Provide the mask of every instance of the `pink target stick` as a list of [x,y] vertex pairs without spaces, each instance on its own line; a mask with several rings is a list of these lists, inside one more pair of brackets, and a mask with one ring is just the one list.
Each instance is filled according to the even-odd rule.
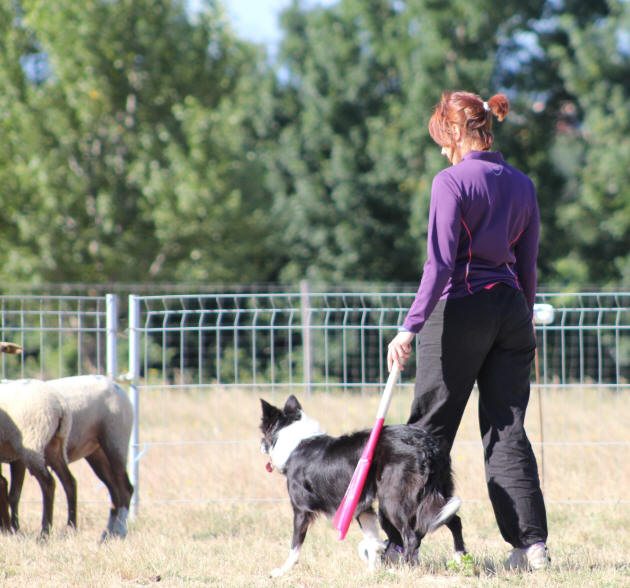
[[385,387],[378,409],[376,420],[367,443],[356,467],[343,499],[334,516],[333,525],[339,532],[338,540],[344,540],[351,522],[363,488],[372,460],[375,447],[377,443],[392,396],[394,387],[399,371],[398,363],[394,362]]

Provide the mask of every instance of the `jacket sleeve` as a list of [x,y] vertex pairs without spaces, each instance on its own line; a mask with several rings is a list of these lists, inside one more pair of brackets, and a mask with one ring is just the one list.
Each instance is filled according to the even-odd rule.
[[516,259],[516,270],[518,278],[528,303],[529,307],[532,312],[535,299],[537,283],[537,260],[539,244],[540,222],[540,216],[534,188],[532,183],[533,200],[532,211],[529,222],[515,245],[514,252]]
[[427,259],[424,265],[421,281],[414,300],[403,323],[403,328],[411,332],[418,333],[430,315],[441,296],[450,277],[454,270],[461,227],[461,208],[458,189],[454,181],[445,170],[437,175],[434,179],[432,185],[428,228],[427,249]]

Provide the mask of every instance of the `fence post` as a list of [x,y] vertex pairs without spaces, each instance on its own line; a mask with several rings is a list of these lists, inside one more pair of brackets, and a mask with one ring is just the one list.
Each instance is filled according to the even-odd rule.
[[140,377],[140,355],[139,351],[140,343],[140,299],[134,295],[129,295],[129,379],[130,383],[129,392],[131,402],[133,407],[134,419],[131,440],[131,451],[129,467],[131,475],[131,483],[134,487],[134,491],[130,511],[131,518],[137,516],[139,504],[139,402],[138,386]]
[[116,379],[118,376],[118,352],[117,345],[118,323],[118,311],[117,296],[114,294],[106,294],[106,301],[106,374],[111,378]]
[[301,304],[301,313],[303,353],[304,379],[305,391],[307,396],[311,396],[312,386],[312,343],[311,320],[311,308],[310,285],[308,280],[303,280],[300,282]]
[[[554,322],[555,314],[555,308],[550,304],[541,303],[539,304],[534,304],[533,311],[534,325],[538,324],[542,325],[543,341],[542,349],[543,351],[543,371],[544,383],[547,384],[547,346],[546,327]],[[545,487],[545,457],[544,450],[545,446],[544,433],[544,421],[543,400],[540,382],[540,376],[538,346],[534,351],[535,374],[538,400],[539,414],[540,439],[541,447],[541,461],[540,471],[541,479],[541,488],[544,493]]]

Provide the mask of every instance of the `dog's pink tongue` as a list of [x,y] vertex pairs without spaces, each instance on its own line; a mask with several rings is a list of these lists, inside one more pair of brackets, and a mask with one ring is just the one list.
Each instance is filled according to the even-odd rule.
[[273,468],[271,464],[271,461],[268,461],[265,466],[267,471],[271,473],[273,472]]

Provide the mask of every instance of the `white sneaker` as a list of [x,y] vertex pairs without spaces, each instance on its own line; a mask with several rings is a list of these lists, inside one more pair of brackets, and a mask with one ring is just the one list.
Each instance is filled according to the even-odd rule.
[[544,542],[540,542],[523,548],[514,548],[511,553],[506,563],[506,567],[510,569],[523,570],[534,570],[545,569],[550,565],[551,561],[547,548]]

